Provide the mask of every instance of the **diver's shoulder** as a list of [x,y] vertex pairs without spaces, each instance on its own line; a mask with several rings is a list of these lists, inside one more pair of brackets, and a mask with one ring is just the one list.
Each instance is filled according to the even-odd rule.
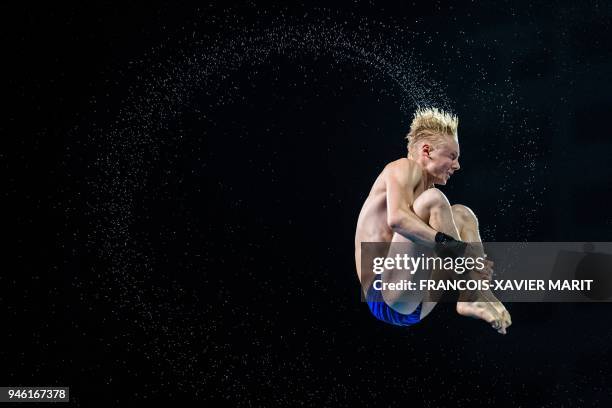
[[404,157],[397,160],[391,162],[386,165],[385,170],[392,171],[412,172],[416,172],[420,173],[421,169],[420,165],[413,160]]

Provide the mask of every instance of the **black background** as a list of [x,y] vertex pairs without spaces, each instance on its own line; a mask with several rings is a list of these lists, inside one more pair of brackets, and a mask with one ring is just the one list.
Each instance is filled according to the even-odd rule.
[[[610,138],[612,50],[607,38],[612,20],[612,8],[604,2],[542,4],[497,2],[384,5],[369,3],[279,6],[245,3],[191,6],[168,4],[97,5],[2,8],[5,102],[1,128],[7,264],[0,281],[5,345],[2,349],[1,385],[70,385],[74,406],[127,405],[134,400],[228,401],[233,405],[311,405],[602,406],[612,401],[612,332],[607,304],[509,304],[514,323],[507,336],[500,336],[482,323],[458,317],[451,304],[441,304],[422,324],[406,329],[385,325],[372,318],[360,300],[353,256],[354,229],[359,210],[375,177],[386,163],[405,155],[405,137],[416,103],[430,103],[453,109],[460,116],[461,170],[443,190],[451,201],[470,205],[481,221],[483,239],[491,241],[608,241],[612,218],[608,210],[611,194]],[[280,26],[335,26],[362,39],[367,32],[391,50],[414,77],[406,82],[426,91],[422,99],[405,99],[395,80],[366,64],[330,53],[282,52],[232,66],[226,54],[202,82],[187,60],[210,61],[204,52],[214,45],[233,50],[244,29],[260,32]]]

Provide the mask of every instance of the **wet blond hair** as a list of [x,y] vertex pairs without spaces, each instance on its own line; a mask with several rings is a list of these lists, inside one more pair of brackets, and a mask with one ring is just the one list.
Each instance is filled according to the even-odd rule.
[[411,155],[416,145],[422,141],[427,140],[436,145],[442,141],[444,136],[451,136],[458,142],[457,127],[458,129],[458,116],[433,107],[419,108],[415,111],[413,120],[410,127],[410,130],[406,137],[408,141],[408,146],[409,155]]

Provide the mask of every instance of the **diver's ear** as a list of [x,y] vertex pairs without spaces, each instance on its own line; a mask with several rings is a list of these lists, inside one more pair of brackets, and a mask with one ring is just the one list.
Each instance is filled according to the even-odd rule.
[[433,147],[430,145],[426,143],[424,143],[421,148],[422,155],[429,159],[431,159],[430,154],[433,151]]

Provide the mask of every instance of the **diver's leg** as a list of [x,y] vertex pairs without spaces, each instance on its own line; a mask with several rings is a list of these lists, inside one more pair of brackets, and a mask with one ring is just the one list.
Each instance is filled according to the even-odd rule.
[[[490,290],[488,291],[462,291],[459,296],[459,300],[457,303],[457,312],[462,315],[478,318],[486,321],[502,334],[506,334],[506,329],[511,323],[510,315],[502,303],[497,300]],[[478,250],[482,252],[481,238],[479,232],[478,219],[472,210],[465,206],[460,204],[451,206],[453,215],[461,240],[480,247]],[[483,279],[473,273],[473,279]],[[494,308],[496,313],[491,313],[490,308]]]
[[460,239],[459,234],[454,218],[452,208],[446,196],[438,188],[431,188],[422,193],[413,204],[413,208],[416,215],[431,226],[435,230],[451,236],[456,239]]
[[[418,217],[434,229],[445,233],[459,240],[459,234],[454,222],[451,206],[447,198],[440,190],[433,188],[425,191],[413,202],[413,210]],[[382,292],[385,302],[395,310],[404,314],[412,313],[421,303],[421,318],[429,314],[436,304],[430,297],[427,291],[397,291],[387,290]],[[412,241],[395,232],[387,257],[394,257],[398,254],[402,257],[405,253],[410,257],[415,258],[432,255],[431,251],[424,247],[416,245]],[[382,277],[384,283],[396,283],[404,280],[417,282],[421,279],[428,279],[433,271],[422,269],[411,275],[407,270],[396,270],[386,271]]]
[[[387,285],[381,292],[384,300],[391,308],[400,313],[405,314],[412,314],[422,302],[422,301],[427,292],[418,290],[395,290],[385,289],[389,287]],[[424,250],[418,245],[398,233],[394,233],[386,257],[389,258],[394,258],[398,255],[403,258],[406,255],[411,258],[419,258]],[[383,285],[398,284],[404,281],[408,282],[413,281],[417,281],[422,278],[427,278],[426,271],[418,270],[413,275],[409,269],[386,269],[380,278]]]
[[[421,194],[415,202],[413,206],[416,215],[431,226],[435,230],[451,236],[456,239],[460,239],[459,231],[455,222],[452,208],[448,199],[439,189],[433,188],[427,190]],[[427,293],[422,304],[421,315],[422,319],[432,311],[440,297],[441,293]],[[447,278],[446,272],[434,269],[429,271],[428,279],[442,279]],[[432,251],[428,255],[435,256]]]

